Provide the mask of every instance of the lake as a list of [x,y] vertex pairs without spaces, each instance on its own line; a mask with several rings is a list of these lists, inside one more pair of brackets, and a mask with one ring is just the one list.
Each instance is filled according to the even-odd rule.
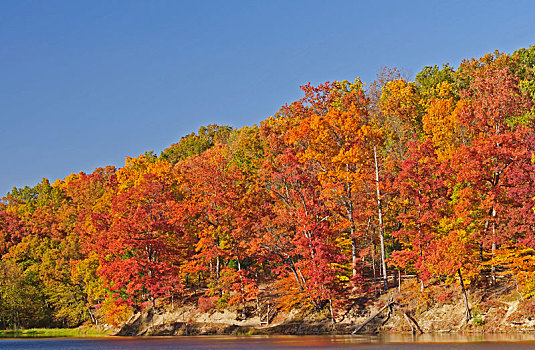
[[160,349],[345,349],[354,348],[362,350],[367,349],[483,349],[535,349],[535,334],[512,334],[462,335],[442,334],[435,335],[425,334],[420,336],[402,335],[368,336],[245,336],[241,337],[223,336],[160,337],[135,338],[131,337],[79,338],[32,338],[0,339],[0,349],[79,350],[91,349],[102,350],[128,349],[135,350]]

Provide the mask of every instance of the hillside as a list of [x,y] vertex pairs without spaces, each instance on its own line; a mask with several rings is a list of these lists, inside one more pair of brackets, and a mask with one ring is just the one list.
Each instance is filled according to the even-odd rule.
[[189,332],[202,332],[200,324],[213,324],[220,317],[224,329],[244,329],[259,324],[268,307],[273,313],[265,332],[287,332],[290,322],[305,321],[297,333],[334,328],[345,333],[393,298],[393,313],[383,329],[402,330],[417,323],[424,331],[526,329],[533,327],[535,282],[535,46],[508,54],[497,52],[463,62],[457,69],[449,65],[425,67],[412,82],[404,79],[396,68],[385,68],[374,82],[366,85],[358,79],[302,86],[304,97],[288,104],[258,125],[237,128],[212,124],[186,136],[158,155],[151,152],[126,160],[124,168],[100,167],[90,174],[75,173],[51,183],[47,178],[34,187],[14,188],[0,202],[0,328],[61,327],[127,325],[123,332],[145,335],[147,322],[174,334],[192,322]]

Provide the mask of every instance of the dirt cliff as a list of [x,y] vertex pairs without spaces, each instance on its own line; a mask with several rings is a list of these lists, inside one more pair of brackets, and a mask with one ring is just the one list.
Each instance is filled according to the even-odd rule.
[[297,335],[314,334],[389,333],[411,332],[416,333],[455,332],[489,333],[500,332],[535,332],[535,300],[524,300],[511,284],[506,283],[484,288],[467,290],[472,319],[467,322],[465,318],[465,307],[458,285],[435,282],[427,285],[422,289],[420,285],[412,282],[407,282],[379,296],[371,298],[355,298],[352,303],[341,308],[336,312],[334,322],[326,310],[317,310],[295,309],[290,312],[283,312],[273,307],[269,310],[250,307],[246,315],[231,308],[227,309],[202,311],[195,303],[157,312],[149,311],[133,315],[118,331],[116,335],[193,335],[226,334],[238,335],[247,334],[293,334]]

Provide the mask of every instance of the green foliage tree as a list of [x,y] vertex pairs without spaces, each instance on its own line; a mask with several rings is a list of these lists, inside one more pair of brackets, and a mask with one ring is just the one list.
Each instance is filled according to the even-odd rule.
[[172,145],[161,153],[160,157],[174,164],[193,155],[199,155],[210,148],[219,143],[222,144],[226,144],[233,129],[231,126],[220,126],[215,124],[211,124],[207,126],[201,126],[196,134],[192,133],[186,136],[183,136],[179,142]]

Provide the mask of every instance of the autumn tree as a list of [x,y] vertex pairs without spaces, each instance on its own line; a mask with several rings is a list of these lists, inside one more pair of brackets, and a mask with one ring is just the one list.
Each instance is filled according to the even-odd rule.
[[95,244],[98,249],[101,267],[100,272],[118,300],[138,308],[148,304],[154,309],[158,298],[169,298],[183,289],[183,282],[179,273],[179,265],[188,250],[181,249],[187,242],[180,240],[181,232],[175,222],[174,212],[179,197],[176,184],[171,176],[171,164],[149,155],[142,155],[137,158],[127,159],[126,166],[117,172],[117,191],[112,199],[109,216],[94,217],[94,223],[102,233],[94,236]]
[[263,235],[259,237],[257,243],[265,255],[282,264],[278,269],[282,308],[287,308],[295,304],[310,305],[321,310],[328,302],[333,320],[332,305],[341,299],[341,294],[346,277],[342,277],[343,272],[340,268],[345,259],[337,245],[337,231],[331,223],[333,215],[323,196],[317,168],[309,162],[299,162],[296,148],[288,142],[292,121],[279,115],[264,122],[261,129],[265,144],[266,159],[261,170],[262,180],[271,195],[270,215],[264,217],[262,225]]
[[182,137],[178,143],[173,144],[162,152],[160,156],[163,159],[168,161],[173,164],[194,155],[199,155],[208,149],[219,143],[222,144],[226,144],[233,128],[229,126],[221,126],[214,124],[200,127],[197,133],[192,133]]
[[365,232],[366,218],[370,215],[364,208],[368,206],[370,199],[365,196],[366,188],[372,185],[373,148],[381,137],[381,132],[369,124],[368,101],[362,89],[362,84],[358,79],[355,83],[343,82],[336,82],[319,86],[310,93],[305,88],[306,96],[314,96],[314,103],[310,103],[309,113],[302,117],[296,116],[300,120],[293,130],[291,140],[298,149],[298,157],[301,162],[309,162],[318,169],[318,179],[322,186],[324,195],[330,202],[334,211],[339,219],[339,228],[348,234],[346,239],[349,243],[352,266],[352,275],[355,279],[358,274],[356,263],[358,256],[358,238]]
[[230,154],[228,149],[219,144],[200,155],[191,157],[175,165],[175,171],[182,184],[181,188],[185,196],[180,207],[184,227],[190,237],[195,240],[195,249],[196,253],[188,263],[187,268],[189,275],[197,274],[200,281],[208,273],[210,293],[219,295],[222,302],[231,298],[231,291],[237,292],[241,303],[255,295],[256,286],[255,277],[251,264],[256,252],[250,249],[251,238],[254,234],[258,216],[263,207],[257,204],[263,202],[262,193],[251,181],[247,165],[241,169],[236,165],[242,164],[237,153]]
[[[493,255],[498,244],[503,243],[505,236],[499,234],[499,227],[510,204],[507,199],[507,195],[511,173],[518,169],[519,164],[525,164],[530,161],[531,155],[530,147],[526,144],[532,129],[531,125],[521,122],[522,116],[530,111],[530,99],[519,90],[518,79],[511,75],[507,68],[492,69],[488,68],[476,76],[466,97],[471,102],[461,112],[459,116],[460,122],[468,131],[469,142],[461,148],[455,165],[458,172],[458,181],[477,193],[473,195],[476,200],[474,209],[479,210],[479,223],[481,227],[483,248],[490,247]],[[494,271],[492,271],[492,279],[494,282]]]

